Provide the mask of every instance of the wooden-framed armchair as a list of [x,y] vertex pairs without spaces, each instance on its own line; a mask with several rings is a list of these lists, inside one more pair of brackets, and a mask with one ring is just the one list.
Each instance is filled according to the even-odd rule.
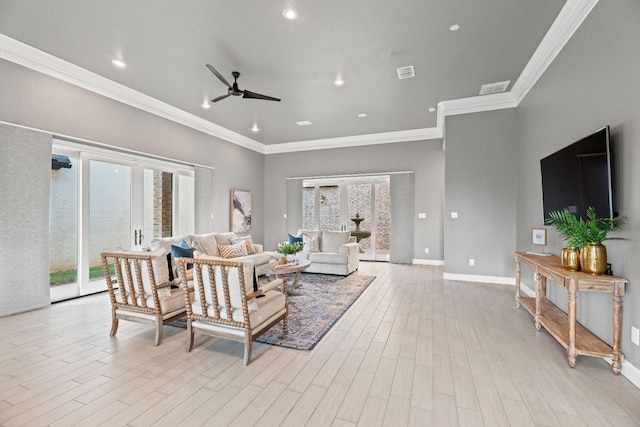
[[[179,258],[180,277],[187,277],[188,272],[192,274],[193,288],[192,298],[188,291],[184,291],[187,315],[187,352],[192,351],[195,332],[245,343],[243,365],[247,365],[251,362],[252,345],[253,341],[274,325],[282,321],[284,333],[288,331],[287,317],[288,309],[286,279],[277,279],[253,291],[254,267],[252,261],[240,261],[199,258],[191,259]],[[282,291],[275,290],[278,286],[282,286]],[[184,281],[182,287],[186,288]]]
[[110,336],[116,336],[120,319],[155,325],[155,335],[154,346],[158,346],[162,340],[164,325],[186,315],[185,301],[182,289],[172,287],[178,281],[169,281],[167,258],[163,250],[151,252],[102,252],[101,256],[112,309],[112,322]]

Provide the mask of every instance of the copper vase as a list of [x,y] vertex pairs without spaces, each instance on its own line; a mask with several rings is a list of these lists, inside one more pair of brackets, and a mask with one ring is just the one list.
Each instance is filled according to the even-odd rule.
[[561,263],[564,268],[575,271],[580,271],[580,250],[572,248],[563,248],[561,255]]
[[606,247],[604,245],[597,243],[590,243],[581,250],[580,262],[583,272],[594,275],[601,275],[606,271],[607,259]]

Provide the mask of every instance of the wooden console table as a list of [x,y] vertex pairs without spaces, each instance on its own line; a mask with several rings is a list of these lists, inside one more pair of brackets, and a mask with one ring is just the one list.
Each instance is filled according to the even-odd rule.
[[[536,329],[539,330],[542,325],[567,351],[569,367],[575,367],[576,357],[582,355],[612,359],[613,374],[619,375],[624,356],[620,351],[621,328],[622,318],[622,298],[628,281],[619,277],[602,275],[598,276],[567,270],[561,266],[560,258],[556,256],[543,256],[522,252],[515,252],[516,266],[516,305],[519,309],[521,304],[534,316]],[[605,343],[576,321],[576,299],[578,291],[589,292],[607,292],[613,294],[613,348]],[[557,283],[565,288],[568,293],[568,309],[566,314],[546,298],[546,282],[547,278]],[[521,264],[533,269],[535,277],[536,297],[525,297],[520,295]]]

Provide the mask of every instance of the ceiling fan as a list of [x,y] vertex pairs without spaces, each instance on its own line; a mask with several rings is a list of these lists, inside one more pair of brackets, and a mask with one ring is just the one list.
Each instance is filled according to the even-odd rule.
[[231,72],[234,78],[234,82],[232,86],[212,65],[206,64],[206,67],[222,82],[228,87],[228,93],[213,99],[212,102],[217,102],[226,98],[232,95],[234,96],[238,96],[242,95],[243,98],[247,98],[264,100],[275,101],[282,101],[278,98],[272,97],[260,94],[246,90],[241,90],[238,88],[237,79],[240,75],[240,73],[236,71]]

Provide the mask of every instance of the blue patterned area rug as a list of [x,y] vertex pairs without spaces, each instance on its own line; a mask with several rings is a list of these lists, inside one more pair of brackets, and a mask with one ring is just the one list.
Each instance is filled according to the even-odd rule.
[[375,278],[375,276],[362,276],[355,272],[347,277],[321,274],[303,273],[300,278],[299,287],[290,291],[288,300],[289,312],[289,334],[284,334],[280,324],[276,325],[259,337],[256,341],[289,348],[304,350],[311,350],[343,315]]
[[[284,335],[281,324],[276,325],[259,337],[256,341],[273,345],[302,350],[311,350],[343,315],[375,278],[375,276],[369,276],[359,275],[355,272],[347,277],[321,274],[303,273],[300,278],[299,287],[289,292],[289,333]],[[186,319],[180,319],[170,325],[186,328]]]

